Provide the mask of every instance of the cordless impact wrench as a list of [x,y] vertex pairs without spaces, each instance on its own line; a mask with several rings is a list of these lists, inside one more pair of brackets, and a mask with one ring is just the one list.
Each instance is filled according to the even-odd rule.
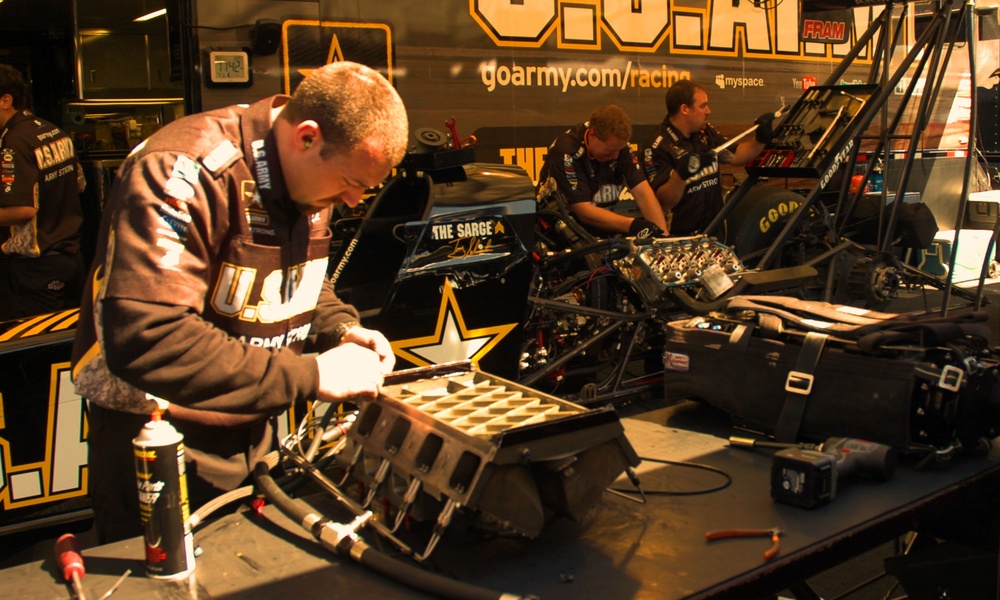
[[774,453],[771,472],[771,496],[775,501],[808,508],[819,506],[833,500],[836,495],[838,479],[851,475],[886,481],[892,478],[897,464],[897,455],[893,448],[885,445],[853,438],[835,437],[828,439],[817,448],[804,446],[786,448]]

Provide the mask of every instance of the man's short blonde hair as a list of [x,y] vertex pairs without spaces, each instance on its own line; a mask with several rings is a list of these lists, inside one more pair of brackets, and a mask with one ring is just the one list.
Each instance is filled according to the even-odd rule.
[[627,143],[631,139],[632,131],[631,121],[625,110],[616,105],[606,105],[595,110],[588,121],[589,127],[597,136],[602,141],[614,136]]
[[294,124],[311,119],[318,124],[324,140],[323,156],[327,157],[338,152],[350,152],[366,140],[373,140],[382,147],[388,161],[394,165],[399,163],[405,154],[408,141],[408,120],[404,104],[396,91],[386,78],[376,71],[364,65],[341,60],[318,68],[298,85],[281,116]]

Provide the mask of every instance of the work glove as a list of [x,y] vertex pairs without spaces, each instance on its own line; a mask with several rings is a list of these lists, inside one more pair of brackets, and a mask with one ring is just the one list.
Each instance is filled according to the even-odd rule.
[[755,133],[755,138],[759,143],[766,144],[770,141],[774,134],[773,123],[775,117],[773,113],[764,113],[757,118],[754,122],[757,126]]
[[641,239],[659,237],[663,237],[663,231],[657,225],[646,219],[641,217],[633,218],[628,231],[628,235]]
[[716,160],[716,154],[710,151],[699,153],[691,153],[680,149],[675,158],[675,168],[685,181],[696,174],[702,169]]

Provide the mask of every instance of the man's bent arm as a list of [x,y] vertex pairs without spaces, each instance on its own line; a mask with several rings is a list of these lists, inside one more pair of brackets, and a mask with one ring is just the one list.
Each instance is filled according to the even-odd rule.
[[570,209],[573,213],[583,224],[609,232],[623,233],[627,233],[633,219],[631,218],[597,206],[587,202],[578,202],[570,205]]
[[636,201],[637,205],[645,219],[649,220],[656,225],[665,233],[669,233],[663,208],[658,198],[647,181],[644,181],[630,190]]
[[287,348],[278,349],[253,346],[234,338],[203,319],[190,308],[123,299],[105,299],[102,304],[104,327],[103,351],[109,368],[114,374],[133,386],[174,403],[197,409],[237,413],[263,413],[286,408],[294,401],[314,398],[319,386],[319,372],[314,358],[299,355]]
[[673,171],[667,181],[656,189],[656,196],[661,206],[665,210],[673,210],[679,203],[683,197],[686,186],[686,182],[681,177],[677,171]]
[[7,207],[0,207],[0,226],[6,227],[19,225],[27,222],[36,216],[38,210],[33,207],[23,206],[11,206]]

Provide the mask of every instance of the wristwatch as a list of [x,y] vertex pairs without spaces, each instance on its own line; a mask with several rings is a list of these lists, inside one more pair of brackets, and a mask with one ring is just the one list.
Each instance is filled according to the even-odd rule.
[[332,331],[333,338],[336,340],[336,346],[340,344],[343,338],[350,329],[359,325],[359,322],[355,320],[349,320],[336,324]]

